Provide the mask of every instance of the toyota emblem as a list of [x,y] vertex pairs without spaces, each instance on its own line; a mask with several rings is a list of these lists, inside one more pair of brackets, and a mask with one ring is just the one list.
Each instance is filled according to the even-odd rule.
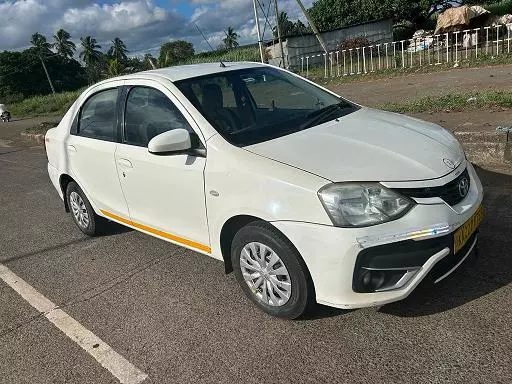
[[467,194],[469,190],[469,182],[468,178],[464,177],[459,181],[458,186],[458,190],[461,197],[464,198]]

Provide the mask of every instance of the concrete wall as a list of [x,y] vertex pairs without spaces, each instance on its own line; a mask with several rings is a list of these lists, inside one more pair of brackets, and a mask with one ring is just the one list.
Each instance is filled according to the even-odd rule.
[[[374,44],[392,42],[393,36],[393,23],[392,19],[383,20],[356,25],[321,33],[329,51],[335,51],[343,41],[357,37],[365,37],[370,43]],[[323,54],[323,50],[314,34],[300,36],[287,38],[283,45],[287,67],[293,69],[300,68],[301,64],[300,58],[304,56],[310,56],[309,63],[312,65],[323,63],[323,57],[311,57],[312,55]],[[279,65],[282,61],[280,48],[278,43],[267,47],[266,51],[269,58],[269,63],[275,65]]]

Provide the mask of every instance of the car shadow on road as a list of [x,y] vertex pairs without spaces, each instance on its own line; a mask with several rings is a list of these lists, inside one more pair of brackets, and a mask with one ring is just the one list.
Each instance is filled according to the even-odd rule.
[[101,237],[105,237],[110,236],[117,235],[133,231],[133,229],[128,227],[112,221],[108,221],[107,225],[105,225],[100,234]]
[[461,267],[445,280],[436,285],[421,284],[407,299],[380,307],[380,312],[403,317],[412,317],[425,316],[450,310],[492,293],[508,285],[512,280],[512,259],[509,254],[512,247],[512,175],[490,171],[475,165],[475,167],[484,187],[484,205],[485,216],[480,228],[479,237],[478,252],[470,256]]

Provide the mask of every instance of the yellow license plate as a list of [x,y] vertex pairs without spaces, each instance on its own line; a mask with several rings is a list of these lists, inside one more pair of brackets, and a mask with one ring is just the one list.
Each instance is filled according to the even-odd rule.
[[454,253],[457,253],[466,243],[471,236],[475,231],[481,222],[484,214],[482,205],[480,206],[475,213],[471,216],[469,220],[464,223],[454,234]]

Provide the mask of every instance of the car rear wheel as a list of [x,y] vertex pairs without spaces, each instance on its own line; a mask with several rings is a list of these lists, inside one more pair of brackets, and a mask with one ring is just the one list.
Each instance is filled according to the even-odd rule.
[[70,182],[67,187],[66,192],[68,205],[75,223],[80,230],[85,234],[89,236],[94,236],[98,235],[105,222],[105,219],[97,215],[94,211],[88,199],[78,185],[74,182]]
[[289,241],[275,228],[265,222],[254,222],[240,229],[234,237],[232,244],[232,263],[238,283],[248,298],[259,308],[270,315],[283,318],[294,319],[305,313],[312,302],[314,297],[313,285],[306,266],[298,252]]

